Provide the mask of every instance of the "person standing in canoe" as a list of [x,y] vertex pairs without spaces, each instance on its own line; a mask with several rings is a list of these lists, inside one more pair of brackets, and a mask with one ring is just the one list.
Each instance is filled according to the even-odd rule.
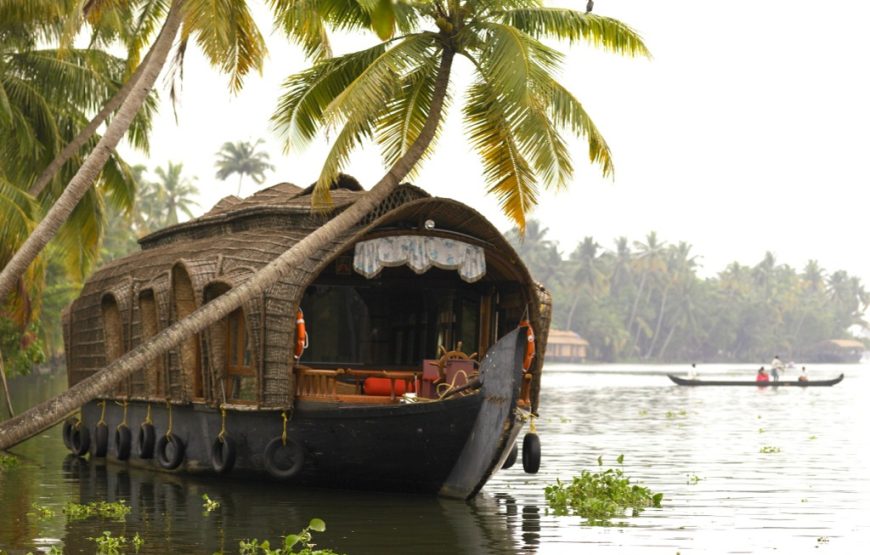
[[776,354],[771,364],[771,373],[774,382],[778,382],[779,378],[780,372],[784,372],[784,365]]
[[756,377],[756,382],[761,383],[768,383],[770,380],[768,374],[763,366],[759,368]]
[[694,380],[697,379],[698,373],[697,375],[696,364],[692,363],[690,370],[688,372],[688,379]]
[[808,376],[806,372],[806,368],[804,365],[802,368],[802,372],[798,379],[800,382],[804,382],[808,381]]

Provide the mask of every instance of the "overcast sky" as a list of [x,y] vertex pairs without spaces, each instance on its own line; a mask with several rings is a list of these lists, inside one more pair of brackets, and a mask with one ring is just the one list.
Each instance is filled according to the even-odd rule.
[[[616,169],[615,179],[605,179],[588,164],[583,145],[574,147],[576,176],[568,192],[543,194],[532,217],[541,220],[566,256],[584,236],[591,236],[608,249],[620,235],[639,242],[653,229],[666,242],[688,241],[707,276],[715,273],[734,260],[754,266],[769,249],[779,261],[800,269],[812,258],[829,271],[844,269],[870,286],[870,260],[868,240],[870,93],[868,78],[870,4],[853,0],[760,0],[745,2],[716,2],[700,0],[595,0],[595,13],[619,18],[641,34],[655,59],[625,59],[582,46],[569,49],[562,81],[583,103],[612,148]],[[296,48],[271,31],[269,17],[260,20],[271,51],[262,76],[251,77],[239,97],[228,95],[227,79],[208,68],[192,47],[189,51],[177,123],[166,103],[153,133],[149,167],[183,161],[186,175],[197,177],[203,213],[223,196],[236,193],[237,178],[221,182],[214,177],[215,154],[225,141],[264,139],[276,170],[262,186],[285,181],[307,186],[317,178],[326,152],[326,140],[302,152],[285,153],[269,122],[284,77],[307,66]],[[443,138],[415,181],[433,195],[453,197],[478,209],[504,231],[511,225],[500,213],[496,199],[485,196],[479,164],[465,142],[458,110],[449,113]],[[384,173],[376,148],[359,153],[345,170],[369,188]],[[366,39],[339,40],[337,51],[361,47]],[[460,92],[468,74],[460,65],[454,78],[454,92]],[[259,188],[248,181],[241,191],[244,197]],[[561,4],[583,8],[585,0]]]

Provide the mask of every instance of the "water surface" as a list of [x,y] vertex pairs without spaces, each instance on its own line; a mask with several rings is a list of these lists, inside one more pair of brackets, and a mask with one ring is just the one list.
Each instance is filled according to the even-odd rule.
[[[353,555],[395,553],[841,553],[863,551],[870,540],[870,436],[867,431],[870,379],[868,365],[818,365],[810,368],[811,377],[847,376],[840,385],[825,388],[677,387],[666,378],[667,371],[685,374],[685,366],[589,365],[549,365],[545,371],[540,415],[536,423],[544,456],[539,474],[525,474],[520,463],[497,474],[474,500],[468,503],[416,496],[291,488],[272,482],[202,479],[130,469],[122,465],[73,459],[65,453],[58,427],[13,449],[22,458],[19,467],[0,472],[0,549],[24,553],[62,544],[65,553],[95,553],[93,538],[105,530],[146,539],[141,553],[237,553],[239,539],[269,539],[274,545],[282,535],[299,531],[313,516],[327,521],[327,533],[317,535],[317,545]],[[547,511],[544,486],[598,468],[597,457],[613,468],[619,455],[624,455],[623,472],[633,480],[665,494],[663,509],[649,509],[622,527],[589,527],[578,517],[556,517]],[[134,508],[123,524],[95,519],[68,523],[61,512],[66,501],[124,500]],[[12,384],[19,410],[64,387],[64,378],[30,378],[13,380]],[[740,367],[700,366],[701,376],[750,378],[754,365]],[[33,502],[54,510],[57,516],[40,520],[32,512]],[[222,503],[213,513],[203,513],[203,493]]]

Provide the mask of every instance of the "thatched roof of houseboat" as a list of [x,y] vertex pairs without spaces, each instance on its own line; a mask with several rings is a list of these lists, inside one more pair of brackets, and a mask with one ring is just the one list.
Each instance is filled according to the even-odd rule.
[[[311,209],[311,187],[303,188],[287,183],[272,186],[244,199],[227,196],[202,216],[148,235],[140,240],[142,251],[104,265],[88,280],[80,297],[73,304],[67,318],[68,364],[71,385],[106,365],[107,343],[121,346],[122,352],[131,349],[149,335],[147,329],[163,328],[176,319],[184,316],[203,301],[205,288],[217,282],[233,288],[360,198],[366,192],[350,176],[343,176],[332,189],[333,207],[327,212]],[[401,184],[376,210],[286,276],[261,297],[244,306],[254,344],[259,346],[257,369],[261,389],[258,400],[259,406],[278,407],[292,404],[292,373],[288,371],[295,323],[295,309],[306,287],[329,263],[373,229],[433,219],[439,228],[467,235],[505,255],[486,262],[535,291],[539,290],[502,234],[477,211],[451,199],[435,198],[413,185]],[[545,294],[544,304],[532,306],[532,321],[544,341],[549,319],[549,301]],[[190,400],[190,394],[176,372],[170,372],[167,395],[176,400]],[[146,378],[144,374],[126,383],[126,393],[134,397],[144,392]],[[154,314],[140,314],[143,295],[155,306]],[[189,291],[182,296],[189,307],[170,299],[172,289]],[[161,362],[169,368],[178,367],[183,354],[176,354]],[[111,331],[104,321],[110,313],[124,323]],[[538,397],[539,379],[533,381],[534,400]]]

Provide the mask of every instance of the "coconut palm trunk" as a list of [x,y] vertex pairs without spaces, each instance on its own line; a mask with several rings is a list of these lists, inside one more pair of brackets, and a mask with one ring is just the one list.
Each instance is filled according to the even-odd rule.
[[160,34],[152,47],[151,54],[138,81],[136,81],[101,139],[40,223],[0,273],[0,299],[5,299],[18,279],[54,236],[81,199],[93,184],[106,161],[130,126],[134,118],[150,92],[165,62],[182,20],[181,5],[184,0],[174,0]]
[[420,159],[435,136],[447,91],[454,53],[448,46],[444,48],[435,85],[430,110],[419,135],[408,149],[371,190],[354,204],[257,272],[246,282],[211,301],[116,360],[102,370],[73,386],[65,392],[28,410],[16,417],[0,424],[0,449],[7,449],[47,429],[86,403],[109,390],[116,384],[185,340],[223,318],[244,303],[260,294],[309,257],[313,255],[325,244],[334,240],[368,214],[390,194]]

